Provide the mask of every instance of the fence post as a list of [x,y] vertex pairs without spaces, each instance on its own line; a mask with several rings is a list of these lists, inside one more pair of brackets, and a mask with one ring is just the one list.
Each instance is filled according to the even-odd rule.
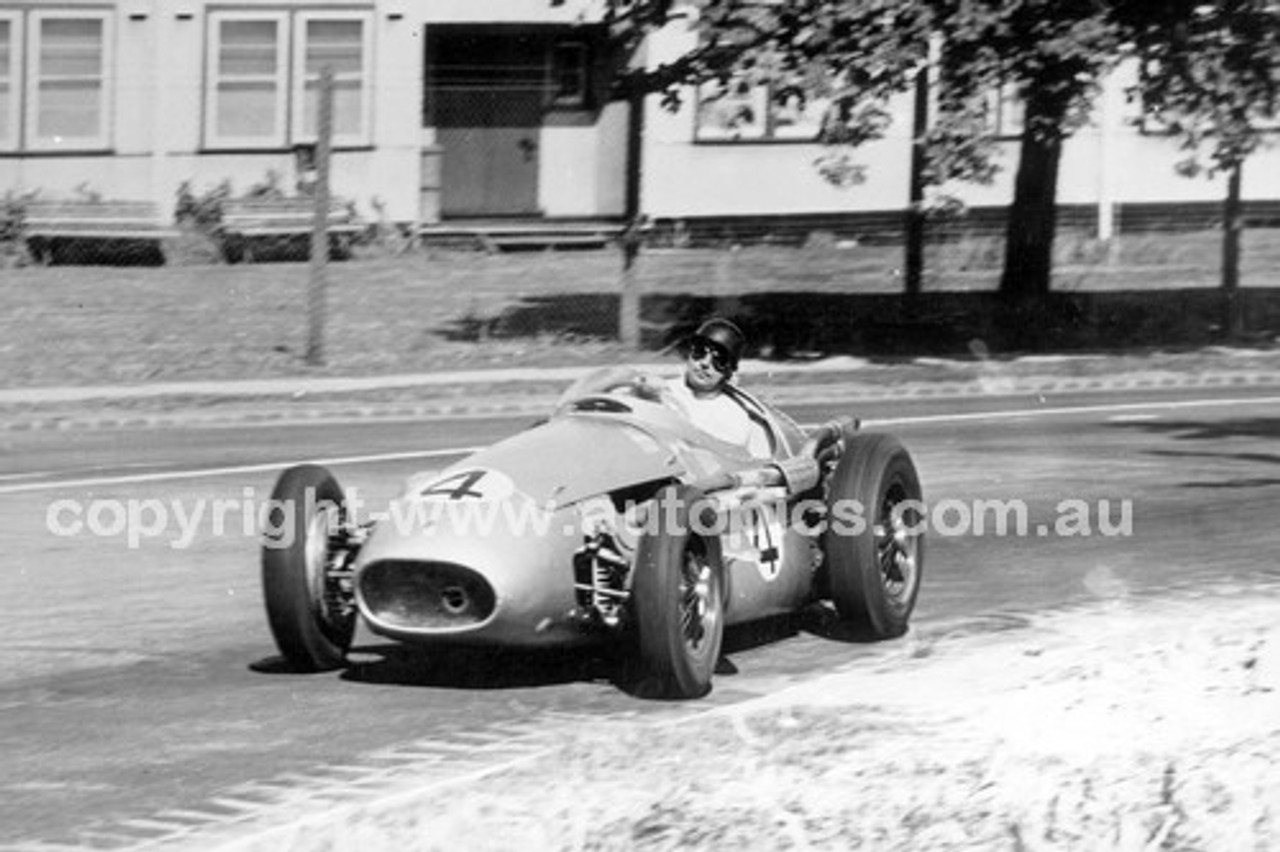
[[1221,266],[1221,289],[1223,308],[1223,324],[1226,340],[1233,341],[1240,339],[1244,330],[1244,311],[1239,290],[1240,276],[1241,234],[1244,226],[1241,196],[1242,174],[1242,161],[1237,160],[1231,164],[1228,175],[1227,194],[1223,204],[1223,224]]
[[317,141],[315,157],[316,177],[314,195],[314,215],[310,241],[310,269],[308,291],[308,335],[306,362],[313,366],[321,366],[325,363],[324,342],[325,335],[327,290],[326,271],[329,255],[328,219],[330,202],[329,181],[331,149],[333,98],[333,73],[330,65],[321,69],[317,116]]
[[641,226],[639,218],[633,218],[622,233],[620,241],[623,257],[623,265],[619,309],[619,340],[626,349],[636,352],[640,347],[640,298],[637,267],[637,259],[641,244]]

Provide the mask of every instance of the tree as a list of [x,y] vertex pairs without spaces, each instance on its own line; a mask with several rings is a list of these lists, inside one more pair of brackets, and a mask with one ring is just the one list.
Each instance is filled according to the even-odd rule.
[[[640,98],[651,92],[663,92],[665,105],[676,108],[680,102],[679,85],[717,79],[723,83],[770,84],[777,90],[793,87],[811,101],[819,99],[835,105],[824,119],[822,134],[830,147],[816,165],[827,179],[841,186],[860,182],[863,171],[850,154],[859,144],[882,135],[889,124],[888,99],[910,87],[913,77],[926,61],[931,29],[929,8],[926,4],[886,0],[699,0],[674,9],[671,0],[609,0],[605,17],[616,61],[614,96],[633,103],[633,116],[641,115]],[[696,48],[657,68],[632,67],[630,62],[651,32],[688,13],[699,36]],[[639,123],[633,117],[629,159],[628,198],[636,198]]]
[[987,180],[991,177],[994,140],[986,111],[991,93],[1010,88],[1023,105],[1024,111],[1013,197],[1008,216],[1004,267],[999,287],[1001,294],[1014,304],[1036,303],[1050,291],[1058,174],[1063,141],[1087,120],[1089,106],[1103,79],[1116,65],[1121,36],[1104,0],[933,0],[936,24],[942,37],[938,96],[939,114],[930,138],[935,183],[952,179]]
[[[678,103],[676,85],[716,75],[745,74],[762,80],[796,76],[851,106],[826,140],[842,152],[884,132],[886,99],[908,89],[927,56],[931,38],[939,44],[935,90],[937,111],[927,140],[928,180],[935,185],[954,180],[990,181],[996,169],[997,140],[989,118],[991,93],[1010,89],[1025,108],[999,291],[1015,309],[1014,324],[1036,339],[1038,314],[1050,292],[1059,164],[1064,141],[1088,119],[1090,105],[1105,78],[1124,60],[1139,56],[1147,69],[1140,88],[1148,109],[1166,120],[1191,151],[1209,148],[1210,168],[1227,171],[1238,189],[1241,164],[1259,143],[1262,128],[1275,117],[1280,74],[1280,5],[1276,0],[1171,0],[1162,4],[1135,0],[702,0],[677,7],[671,0],[611,0],[608,20],[619,43],[634,44],[689,6],[696,6],[701,41],[697,49],[660,68],[629,71],[620,77],[624,90],[667,92],[669,102]],[[1238,257],[1238,200],[1228,202],[1224,256]],[[858,176],[848,157],[836,153],[824,159],[827,175],[836,181]],[[1186,169],[1200,167],[1193,157]]]
[[[1116,61],[1120,37],[1105,0],[793,0],[701,0],[697,23],[702,39],[699,49],[662,68],[626,77],[629,85],[668,91],[676,83],[731,71],[775,79],[780,75],[801,76],[809,84],[857,105],[825,140],[844,151],[884,132],[887,98],[907,90],[929,55],[930,39],[941,39],[937,93],[938,115],[928,140],[929,180],[935,184],[953,180],[989,180],[994,172],[995,136],[985,114],[990,92],[1011,86],[1025,103],[1025,118],[1000,291],[1014,302],[1035,301],[1049,291],[1059,158],[1063,139],[1085,120],[1089,100]],[[617,4],[614,24],[634,35],[639,21],[652,28],[674,15],[670,2]],[[839,153],[824,159],[829,177],[838,180],[857,173]]]
[[1241,175],[1245,162],[1264,142],[1264,131],[1275,128],[1280,104],[1280,5],[1270,0],[1228,0],[1211,4],[1179,0],[1158,5],[1116,0],[1118,18],[1125,23],[1141,66],[1138,88],[1146,118],[1166,127],[1189,155],[1178,167],[1184,175],[1227,173],[1228,180],[1223,212],[1222,288],[1223,298],[1223,325],[1228,337],[1237,339],[1244,330],[1244,316],[1238,293],[1240,244],[1243,221],[1240,193]]
[[[697,48],[655,69],[627,69],[617,76],[620,91],[664,92],[670,105],[680,103],[676,85],[732,75],[754,82],[799,82],[813,94],[827,96],[856,95],[856,106],[878,103],[905,89],[928,52],[930,9],[923,3],[898,0],[793,0],[783,3],[766,0],[696,0],[675,7],[670,0],[612,0],[605,15],[619,56],[630,56],[649,33],[680,15],[690,18],[700,38]],[[830,140],[845,145],[864,141],[851,121],[846,134]]]

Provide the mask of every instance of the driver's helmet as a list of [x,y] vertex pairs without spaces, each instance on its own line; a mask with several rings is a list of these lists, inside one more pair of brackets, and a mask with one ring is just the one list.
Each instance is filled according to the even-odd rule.
[[735,372],[746,344],[745,335],[737,325],[727,319],[713,318],[703,323],[689,340],[689,345],[702,342],[718,348],[726,355],[729,372]]

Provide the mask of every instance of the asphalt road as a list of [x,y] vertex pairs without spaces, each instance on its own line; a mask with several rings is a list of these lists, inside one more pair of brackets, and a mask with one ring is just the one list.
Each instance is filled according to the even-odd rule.
[[[319,458],[374,506],[391,496],[407,472],[446,465],[463,448],[485,444],[525,426],[522,420],[472,420],[110,432],[0,434],[0,522],[7,556],[0,568],[9,602],[0,633],[0,843],[17,848],[56,844],[120,847],[160,838],[192,836],[287,805],[295,809],[404,781],[431,782],[533,749],[540,733],[603,717],[675,719],[704,707],[741,701],[872,654],[890,661],[910,642],[943,641],[954,632],[1013,628],[1049,608],[1102,605],[1166,590],[1279,581],[1280,398],[1227,390],[1194,399],[1176,394],[888,403],[856,414],[904,439],[916,458],[931,508],[926,574],[911,637],[879,646],[839,639],[819,613],[735,632],[712,697],[692,705],[645,701],[629,693],[606,654],[413,655],[366,634],[358,635],[354,666],[342,673],[303,676],[285,673],[275,660],[258,588],[255,516],[281,466]],[[131,543],[119,528],[131,504],[148,532]],[[839,412],[815,404],[793,411],[802,422],[818,422]]]

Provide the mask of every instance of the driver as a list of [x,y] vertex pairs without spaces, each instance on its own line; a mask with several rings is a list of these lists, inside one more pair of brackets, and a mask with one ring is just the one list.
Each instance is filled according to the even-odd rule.
[[769,458],[771,454],[768,437],[763,427],[752,420],[746,409],[734,397],[729,384],[746,344],[745,336],[738,326],[727,319],[713,318],[703,323],[688,342],[683,374],[669,381],[667,388],[695,426],[721,440],[745,448],[756,458]]

